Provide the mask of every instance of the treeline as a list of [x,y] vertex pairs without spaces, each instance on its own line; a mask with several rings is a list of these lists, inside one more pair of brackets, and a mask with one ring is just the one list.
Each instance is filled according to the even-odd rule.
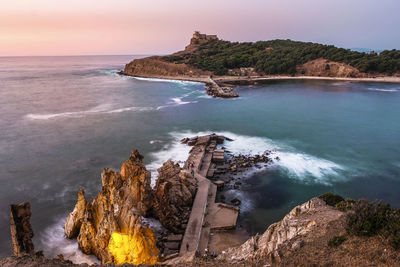
[[386,50],[378,54],[370,54],[357,52],[346,49],[336,47],[332,45],[325,45],[307,42],[302,42],[287,40],[278,40],[240,43],[218,40],[212,40],[200,46],[196,53],[181,55],[183,56],[168,56],[164,58],[169,61],[185,63],[201,69],[213,71],[217,75],[223,75],[227,74],[229,69],[233,69],[243,67],[254,67],[257,72],[262,72],[266,74],[296,74],[296,66],[320,58],[324,58],[333,61],[346,63],[358,69],[359,71],[369,73],[383,73],[389,75],[400,71],[400,50]]

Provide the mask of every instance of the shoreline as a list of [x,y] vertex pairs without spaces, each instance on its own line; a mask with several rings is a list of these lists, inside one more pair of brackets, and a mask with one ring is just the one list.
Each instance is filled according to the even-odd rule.
[[290,76],[282,75],[260,76],[240,77],[242,76],[183,76],[185,75],[178,76],[156,75],[133,75],[120,70],[119,75],[129,76],[138,78],[153,79],[194,82],[204,83],[206,93],[212,97],[227,98],[232,98],[239,97],[239,93],[233,90],[238,86],[243,85],[258,85],[265,82],[273,81],[296,80],[312,80],[333,81],[356,82],[365,82],[388,83],[400,83],[400,77],[389,76],[372,78],[357,78],[335,77],[305,76]]
[[[393,83],[400,83],[400,77],[387,76],[383,77],[369,78],[358,78],[336,77],[309,76],[299,76],[277,75],[272,75],[270,76],[253,76],[249,77],[227,76],[212,76],[213,80],[219,83],[243,83],[243,85],[247,85],[244,83],[253,84],[254,82],[263,81],[288,80],[319,80],[340,81],[363,82]],[[210,76],[177,76],[155,75],[133,75],[125,73],[122,71],[118,74],[122,75],[141,78],[152,78],[165,80],[188,81],[204,83],[210,83]]]

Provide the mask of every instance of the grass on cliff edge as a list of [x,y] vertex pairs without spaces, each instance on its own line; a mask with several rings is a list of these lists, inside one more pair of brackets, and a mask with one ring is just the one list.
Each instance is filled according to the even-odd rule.
[[[344,198],[338,195],[331,193],[328,193],[318,196],[330,206],[335,206],[342,211],[347,212],[347,233],[359,236],[365,236],[369,237],[378,235],[386,239],[393,248],[400,249],[400,209],[392,209],[389,204],[385,204],[381,202],[369,202],[365,199],[361,199],[356,201],[351,199],[344,200]],[[332,241],[332,243],[338,243],[333,241]]]

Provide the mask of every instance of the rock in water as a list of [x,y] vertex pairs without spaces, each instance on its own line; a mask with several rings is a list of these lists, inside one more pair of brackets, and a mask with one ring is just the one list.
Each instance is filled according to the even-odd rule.
[[184,230],[182,224],[186,223],[189,218],[192,205],[196,190],[196,181],[189,173],[182,171],[179,165],[170,160],[166,161],[162,167],[158,169],[159,174],[154,191],[155,202],[154,205],[154,213],[156,217],[158,217],[163,226],[176,233],[182,233]]
[[84,189],[83,191],[82,189],[78,191],[78,200],[73,211],[69,215],[66,221],[64,228],[66,237],[69,238],[74,238],[78,236],[84,217],[86,206],[87,204],[86,199],[84,193]]
[[138,264],[153,264],[157,262],[159,253],[156,244],[154,233],[151,229],[144,227],[141,220],[141,216],[147,215],[151,209],[151,199],[152,193],[150,185],[151,180],[150,173],[146,169],[142,161],[143,157],[136,149],[130,154],[130,159],[123,163],[119,173],[107,168],[103,170],[101,177],[102,181],[102,188],[98,195],[86,205],[83,191],[78,192],[78,201],[73,212],[69,216],[66,222],[65,233],[67,237],[74,237],[78,232],[78,243],[80,248],[84,253],[96,255],[103,263],[112,262],[119,264],[127,263]]
[[24,255],[30,254],[34,254],[34,246],[32,240],[34,234],[30,222],[31,213],[30,209],[30,205],[29,201],[24,203],[15,205],[11,205],[10,218],[11,235],[12,239],[14,254],[15,256],[20,257]]

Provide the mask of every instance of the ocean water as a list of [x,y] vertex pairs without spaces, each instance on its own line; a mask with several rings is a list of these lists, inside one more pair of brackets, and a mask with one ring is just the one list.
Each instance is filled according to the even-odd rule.
[[84,188],[88,199],[94,197],[101,187],[100,172],[106,167],[117,169],[135,147],[145,156],[144,160],[155,181],[157,168],[169,158],[179,161],[185,161],[189,148],[178,143],[180,139],[187,136],[214,132],[223,134],[236,140],[224,145],[234,153],[261,153],[268,149],[279,159],[264,168],[251,171],[240,176],[247,181],[241,190],[226,191],[227,198],[239,197],[242,201],[241,223],[246,224],[251,233],[262,232],[272,223],[279,220],[295,206],[318,194],[332,192],[353,198],[365,198],[390,202],[395,208],[400,206],[400,84],[339,82],[335,81],[276,81],[253,87],[243,86],[238,88],[241,97],[236,99],[216,99],[206,96],[202,83],[169,81],[118,76],[117,71],[136,56],[94,56],[90,57],[36,57],[0,58],[0,230],[0,257],[12,254],[9,230],[9,204],[30,201],[32,208],[32,223],[35,234],[34,241],[37,250],[43,250],[46,256],[55,256],[61,253],[76,262],[92,262],[95,258],[79,253],[76,242],[63,238],[63,222],[75,205],[77,189]]

